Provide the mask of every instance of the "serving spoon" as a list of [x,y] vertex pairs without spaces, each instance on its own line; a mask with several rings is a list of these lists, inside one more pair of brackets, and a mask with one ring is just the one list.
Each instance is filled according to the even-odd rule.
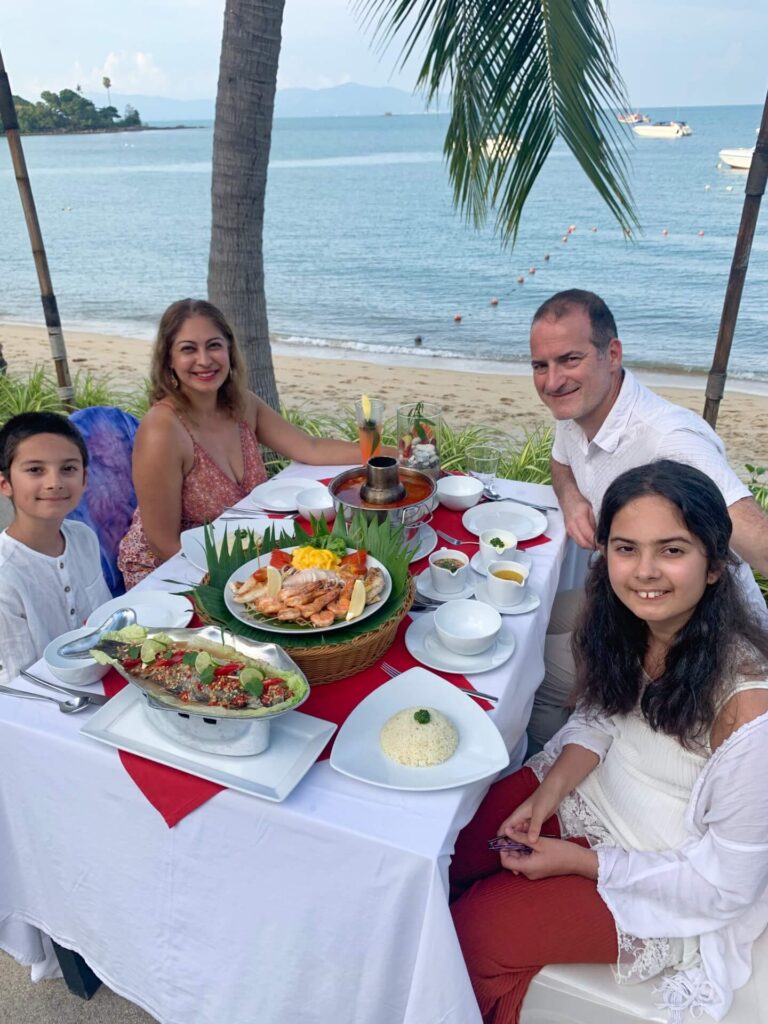
[[64,701],[60,701],[55,698],[44,695],[16,689],[12,687],[0,686],[0,693],[18,697],[24,699],[39,700],[51,703],[57,705],[62,713],[68,714],[72,714],[82,710],[89,706],[89,700],[84,697],[79,697]]
[[57,649],[57,654],[66,658],[81,658],[88,653],[102,634],[107,632],[116,631],[126,626],[135,624],[137,619],[135,610],[129,607],[125,607],[116,610],[99,626],[86,635],[67,642]]

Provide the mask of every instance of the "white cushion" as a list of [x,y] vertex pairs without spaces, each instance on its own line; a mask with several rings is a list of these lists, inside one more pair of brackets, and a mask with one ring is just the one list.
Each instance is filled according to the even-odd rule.
[[[521,1024],[637,1024],[641,1022],[666,1022],[666,1013],[655,1007],[656,998],[651,993],[658,985],[658,978],[636,985],[617,985],[609,965],[548,965],[533,980],[521,1011]],[[768,929],[756,942],[753,948],[753,973],[748,983],[735,993],[732,1008],[724,1020],[725,1024],[768,1024]],[[699,1020],[711,1021],[710,1017],[706,1015]]]

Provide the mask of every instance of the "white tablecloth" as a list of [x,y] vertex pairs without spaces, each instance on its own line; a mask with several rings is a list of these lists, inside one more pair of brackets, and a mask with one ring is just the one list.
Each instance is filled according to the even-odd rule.
[[[447,870],[457,832],[471,818],[489,783],[432,793],[411,793],[371,787],[334,772],[327,761],[317,763],[286,800],[279,805],[225,790],[169,829],[123,770],[116,751],[79,734],[88,711],[76,716],[60,715],[53,705],[7,698],[0,700],[0,947],[45,974],[43,934],[80,953],[104,982],[166,1024],[280,1024],[299,1019],[308,1024],[354,1021],[358,1024],[478,1024],[480,1018],[452,925],[446,897]],[[473,678],[477,687],[500,696],[492,715],[518,764],[535,689],[542,678],[544,633],[566,544],[561,515],[548,514],[550,544],[532,548],[532,585],[543,601],[536,612],[508,619],[518,644],[512,659],[500,669]],[[175,589],[159,580],[196,580],[199,573],[178,555],[141,586]],[[504,494],[553,503],[550,487],[498,481]],[[328,477],[339,468],[290,466],[285,475]]]

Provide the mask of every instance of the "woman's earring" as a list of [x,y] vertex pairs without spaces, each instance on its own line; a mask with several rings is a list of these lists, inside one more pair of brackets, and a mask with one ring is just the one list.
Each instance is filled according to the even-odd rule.
[[231,366],[230,368],[228,378],[231,381],[233,378],[233,371]]
[[180,385],[179,380],[174,369],[171,369],[170,373],[171,379],[171,384],[174,389],[178,389]]

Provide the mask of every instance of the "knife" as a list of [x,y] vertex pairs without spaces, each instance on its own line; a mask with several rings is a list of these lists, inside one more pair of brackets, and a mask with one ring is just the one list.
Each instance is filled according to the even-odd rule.
[[99,706],[104,704],[110,699],[105,695],[68,687],[58,684],[54,684],[26,670],[21,670],[20,675],[30,681],[36,684],[44,687],[67,695],[86,698],[89,703],[95,706]]

